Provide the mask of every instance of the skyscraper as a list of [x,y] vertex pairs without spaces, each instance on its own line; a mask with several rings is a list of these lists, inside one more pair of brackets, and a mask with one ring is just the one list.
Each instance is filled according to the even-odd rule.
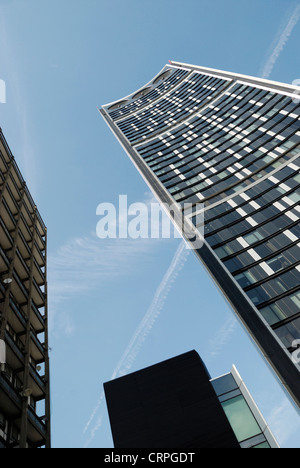
[[43,447],[50,448],[50,395],[48,339],[47,280],[46,258],[47,238],[47,230],[34,202],[3,134],[0,129],[0,448],[36,448]]
[[[176,209],[171,214],[180,229],[184,203],[192,203],[192,210],[185,216],[193,225],[193,236],[200,239],[204,229],[204,241],[198,249],[189,232],[185,237],[214,280],[299,409],[300,403],[300,352],[296,350],[300,343],[300,230],[299,222],[300,178],[299,170],[300,124],[299,87],[237,74],[174,62],[170,62],[147,85],[126,97],[102,107],[101,114],[159,201]],[[199,224],[197,215],[204,211],[204,227]]]
[[173,358],[121,377],[104,384],[105,393],[115,448],[162,448],[192,448],[280,448],[266,422],[260,412],[235,367],[228,373],[212,380],[205,365],[196,351],[190,351]]

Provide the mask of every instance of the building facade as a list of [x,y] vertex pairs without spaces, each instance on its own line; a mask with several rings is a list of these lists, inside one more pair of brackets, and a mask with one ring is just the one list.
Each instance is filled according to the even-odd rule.
[[[298,408],[300,408],[300,353],[298,349],[300,342],[300,210],[299,206],[300,194],[300,122],[299,87],[227,72],[173,62],[169,62],[154,79],[141,89],[121,100],[103,106],[100,112],[146,182],[161,203],[173,207],[170,215],[229,303]],[[192,229],[186,233],[182,229],[182,221],[186,217]],[[193,207],[183,219],[183,207],[187,203]],[[201,238],[201,247],[194,241]]]
[[0,448],[50,448],[50,387],[48,345],[47,273],[46,262],[47,230],[28,189],[2,132],[0,130]]
[[191,351],[111,381],[104,384],[105,394],[112,433],[115,448],[265,448],[279,448],[279,446],[234,366],[231,372],[216,379],[212,379],[205,365],[196,351]]
[[211,379],[210,381],[218,397],[222,407],[238,441],[241,448],[280,448],[278,443],[266,421],[261,413],[234,364],[230,372],[219,377]]

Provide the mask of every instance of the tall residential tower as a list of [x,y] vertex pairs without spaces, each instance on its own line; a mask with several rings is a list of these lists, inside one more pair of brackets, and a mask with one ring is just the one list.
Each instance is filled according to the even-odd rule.
[[46,267],[46,254],[47,232],[45,226],[1,130],[0,131],[0,448],[50,448],[50,392],[48,346],[47,274]]
[[[169,62],[155,78],[140,90],[122,99],[102,107],[101,114],[161,204],[172,206],[174,212],[170,213],[181,230],[180,222],[185,202],[192,204],[192,208],[186,216],[191,223],[196,241],[204,235],[204,241],[199,248],[188,233],[186,239],[210,274],[298,407],[300,407],[300,352],[296,350],[300,342],[300,173],[300,122],[299,87],[227,72],[173,62]],[[204,212],[204,227],[198,224],[199,215]]]

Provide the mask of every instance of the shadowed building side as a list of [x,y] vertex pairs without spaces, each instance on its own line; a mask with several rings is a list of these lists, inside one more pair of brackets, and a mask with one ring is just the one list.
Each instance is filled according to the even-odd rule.
[[214,390],[210,382],[210,377],[205,366],[196,351],[190,352],[104,384],[106,398],[115,448],[190,448],[194,447],[209,448],[240,448],[236,438]]

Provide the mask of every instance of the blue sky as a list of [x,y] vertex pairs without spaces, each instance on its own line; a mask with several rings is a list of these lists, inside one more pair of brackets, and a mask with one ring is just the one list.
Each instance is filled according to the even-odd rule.
[[129,203],[150,201],[150,191],[98,113],[97,107],[128,95],[152,79],[170,59],[290,83],[299,78],[300,2],[292,0],[214,0],[53,0],[49,2],[37,0],[0,0],[0,78],[6,82],[6,104],[0,104],[1,127],[48,228],[48,262],[52,412],[52,443],[54,448],[113,447],[103,392],[103,383],[123,372],[132,372],[193,349],[199,352],[213,377],[228,372],[234,363],[282,447],[300,447],[300,419],[271,372],[193,253],[183,248],[180,239],[99,239],[96,235],[96,209],[99,203],[109,202],[117,205],[120,194],[127,194]]

